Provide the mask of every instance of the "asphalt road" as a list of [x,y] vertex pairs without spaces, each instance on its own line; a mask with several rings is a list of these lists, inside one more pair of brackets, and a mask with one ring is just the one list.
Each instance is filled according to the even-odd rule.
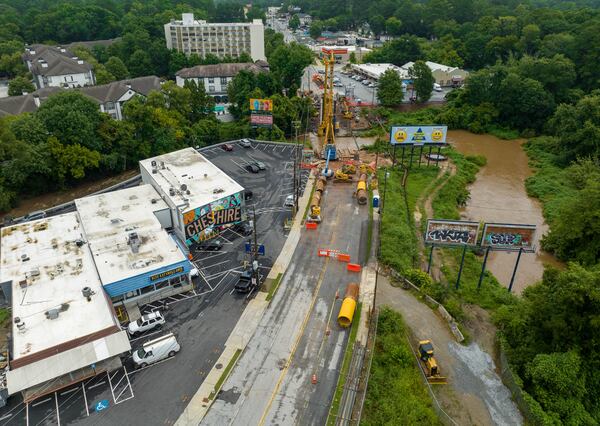
[[[182,349],[175,357],[137,370],[129,358],[125,360],[124,367],[109,374],[103,373],[85,382],[44,397],[25,405],[18,396],[10,397],[8,405],[0,410],[0,425],[45,425],[68,424],[95,425],[133,425],[172,424],[179,416],[222,352],[224,344],[244,309],[246,296],[234,292],[233,288],[242,269],[241,264],[247,257],[244,247],[245,238],[228,229],[220,236],[225,242],[224,248],[217,252],[195,252],[193,261],[201,272],[193,291],[167,298],[169,308],[165,313],[167,323],[162,331],[150,332],[131,340],[134,350],[148,340],[167,332],[175,332]],[[266,276],[283,245],[286,237],[283,227],[283,220],[290,215],[289,209],[283,206],[284,198],[293,191],[292,145],[253,143],[252,148],[245,149],[236,144],[233,152],[225,152],[217,146],[202,151],[207,157],[244,187],[253,191],[255,197],[248,203],[255,208],[257,219],[257,240],[265,245],[266,255],[259,259],[261,275]],[[242,164],[253,159],[264,162],[268,169],[255,175],[247,172]],[[140,308],[144,312],[162,308],[160,301]],[[98,402],[104,408],[97,412]]]
[[[317,257],[317,248],[331,249],[350,254],[353,262],[358,262],[359,254],[365,252],[360,243],[365,241],[366,227],[362,225],[368,220],[368,206],[358,206],[352,196],[354,185],[329,183],[324,196],[323,221],[316,231],[304,231],[277,294],[262,319],[256,332],[202,423],[207,425],[290,424],[324,424],[335,389],[349,331],[338,326],[336,320],[342,297],[349,282],[360,280],[360,275],[346,271],[346,264],[331,258]],[[316,384],[311,380],[314,373],[317,379]],[[341,297],[336,299],[336,291]]]

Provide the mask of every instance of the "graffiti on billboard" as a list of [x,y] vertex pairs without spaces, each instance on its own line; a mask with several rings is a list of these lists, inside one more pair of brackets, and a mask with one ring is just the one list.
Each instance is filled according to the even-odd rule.
[[439,220],[428,220],[426,233],[425,236],[425,242],[429,244],[468,245],[476,245],[479,228],[479,222]]
[[484,227],[482,242],[482,246],[486,247],[490,247],[495,250],[506,250],[510,251],[522,249],[525,251],[534,251],[534,242],[536,227],[535,225],[501,224],[486,223]]
[[243,197],[242,193],[237,193],[230,196],[225,197],[207,205],[188,211],[183,214],[186,243],[188,246],[205,240],[211,238],[218,233],[227,225],[239,222],[243,220]]

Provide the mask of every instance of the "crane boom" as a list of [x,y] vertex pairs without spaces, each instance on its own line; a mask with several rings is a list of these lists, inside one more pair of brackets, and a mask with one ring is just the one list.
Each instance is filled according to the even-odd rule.
[[337,155],[335,145],[334,122],[334,103],[333,88],[334,68],[335,60],[333,52],[332,50],[329,56],[324,56],[323,61],[325,66],[325,70],[323,90],[323,102],[322,119],[318,132],[320,136],[323,136],[323,154],[325,159],[330,160],[337,160]]

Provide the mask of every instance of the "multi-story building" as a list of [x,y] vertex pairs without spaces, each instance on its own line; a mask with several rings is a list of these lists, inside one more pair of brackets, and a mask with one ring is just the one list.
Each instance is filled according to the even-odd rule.
[[227,56],[237,58],[243,53],[248,53],[254,61],[261,60],[266,60],[264,48],[264,27],[261,19],[256,19],[251,23],[208,23],[204,20],[195,20],[193,13],[184,13],[181,20],[174,20],[164,25],[167,48],[174,49],[187,55],[196,54],[203,58],[210,53],[220,58]]
[[265,61],[258,61],[255,63],[229,63],[205,65],[200,65],[179,70],[176,74],[176,82],[178,86],[183,87],[186,81],[193,81],[198,85],[202,84],[208,94],[214,97],[216,103],[224,103],[228,101],[227,92],[227,86],[238,73],[242,70],[247,70],[256,73],[269,71],[269,64]]
[[27,46],[23,59],[32,75],[35,83],[38,89],[49,87],[67,87],[71,88],[78,87],[90,86],[95,84],[95,78],[92,65],[79,58],[66,49],[59,46],[37,45]]

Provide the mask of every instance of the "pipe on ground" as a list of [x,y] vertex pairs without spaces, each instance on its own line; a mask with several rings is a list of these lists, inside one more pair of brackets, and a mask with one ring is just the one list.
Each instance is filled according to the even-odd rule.
[[359,290],[359,283],[349,283],[347,287],[345,295],[338,316],[338,322],[341,327],[349,327],[352,323],[353,318],[356,308],[358,298]]

